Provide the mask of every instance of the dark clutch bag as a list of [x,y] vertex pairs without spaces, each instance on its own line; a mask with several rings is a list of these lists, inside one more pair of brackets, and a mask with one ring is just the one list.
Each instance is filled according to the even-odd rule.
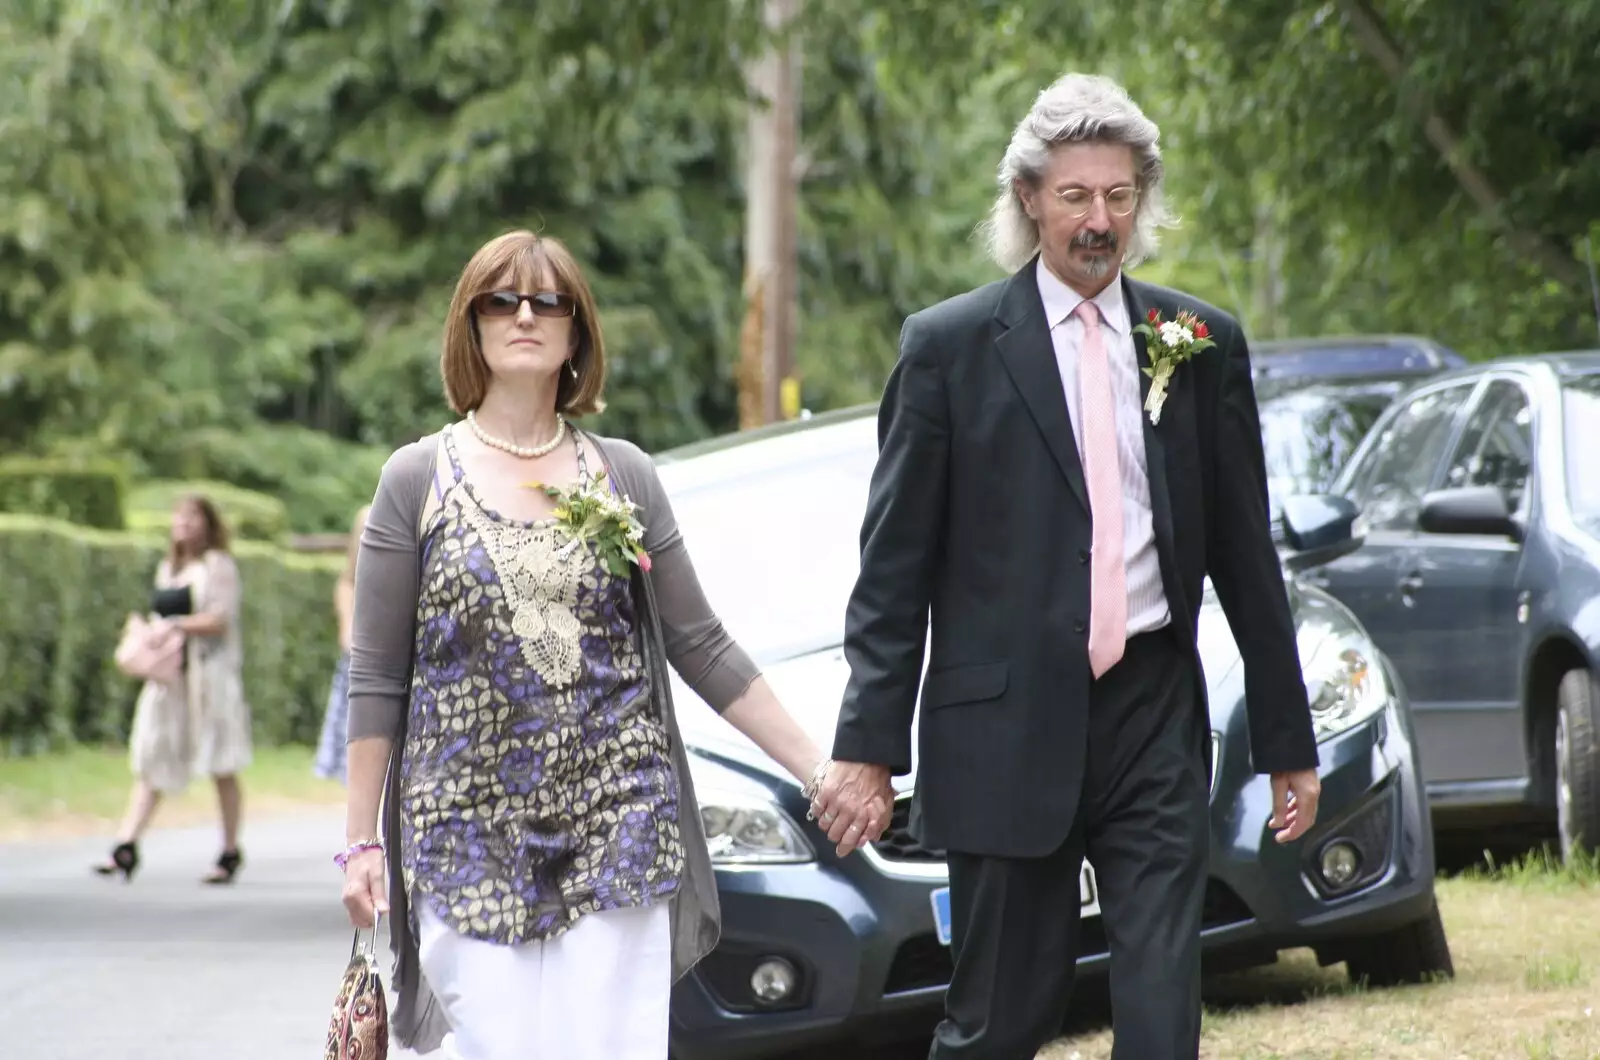
[[151,609],[155,614],[163,617],[184,616],[191,614],[193,608],[191,591],[189,585],[170,588],[158,589],[152,594]]
[[389,1036],[387,1001],[377,964],[376,951],[379,917],[375,914],[370,947],[363,951],[360,946],[361,932],[357,929],[349,962],[341,980],[335,1000],[326,1043],[324,1060],[387,1060]]

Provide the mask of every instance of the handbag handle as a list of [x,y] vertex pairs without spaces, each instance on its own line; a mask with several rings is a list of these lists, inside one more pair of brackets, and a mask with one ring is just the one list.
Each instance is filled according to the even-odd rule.
[[[381,911],[374,909],[374,918],[371,933],[370,944],[365,954],[369,963],[376,963],[376,943],[379,925],[382,915]],[[362,929],[356,928],[354,935],[351,953],[351,959],[355,958],[360,950],[360,942]]]

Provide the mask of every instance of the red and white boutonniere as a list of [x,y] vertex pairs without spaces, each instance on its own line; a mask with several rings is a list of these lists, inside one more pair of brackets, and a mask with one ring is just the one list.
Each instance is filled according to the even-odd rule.
[[1153,425],[1158,424],[1168,385],[1175,368],[1198,352],[1215,345],[1210,338],[1208,326],[1189,310],[1180,311],[1174,320],[1162,322],[1158,309],[1150,309],[1146,321],[1132,329],[1146,337],[1150,366],[1142,370],[1153,380],[1144,406]]

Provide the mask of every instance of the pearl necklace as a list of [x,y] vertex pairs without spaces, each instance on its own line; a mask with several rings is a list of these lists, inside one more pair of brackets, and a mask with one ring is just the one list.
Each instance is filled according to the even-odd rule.
[[525,459],[537,458],[547,454],[555,449],[566,435],[567,423],[560,413],[556,414],[557,426],[554,436],[548,441],[532,447],[519,446],[487,434],[477,422],[474,411],[469,410],[466,415],[468,425],[478,439],[486,445]]

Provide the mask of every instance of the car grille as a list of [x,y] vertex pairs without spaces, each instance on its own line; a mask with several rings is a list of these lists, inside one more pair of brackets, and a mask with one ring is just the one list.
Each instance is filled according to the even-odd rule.
[[[888,995],[948,985],[953,969],[952,950],[940,943],[933,932],[908,938],[898,949],[886,978],[884,993]],[[1207,881],[1202,914],[1202,928],[1206,930],[1226,927],[1249,921],[1254,916],[1241,898],[1226,883],[1214,878]],[[1108,953],[1108,947],[1103,924],[1099,916],[1080,921],[1079,951],[1080,957],[1097,957]]]
[[910,833],[909,821],[911,794],[902,794],[897,798],[893,808],[890,823],[879,840],[873,844],[873,851],[886,861],[893,862],[922,864],[943,863],[945,859],[945,852],[923,847]]

